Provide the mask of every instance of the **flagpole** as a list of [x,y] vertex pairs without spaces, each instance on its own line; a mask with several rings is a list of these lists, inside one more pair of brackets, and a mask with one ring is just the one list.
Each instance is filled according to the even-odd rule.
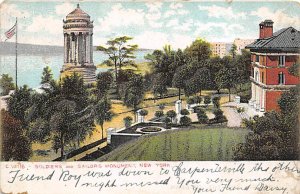
[[16,91],[18,89],[17,78],[17,65],[18,59],[17,61],[18,49],[18,45],[17,47],[18,41],[17,37],[18,35],[18,31],[17,16],[16,19],[16,32],[15,47],[16,58],[15,63],[15,73],[16,87]]

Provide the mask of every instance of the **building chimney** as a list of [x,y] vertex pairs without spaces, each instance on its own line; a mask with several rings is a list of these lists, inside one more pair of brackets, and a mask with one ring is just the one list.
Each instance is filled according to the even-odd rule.
[[262,22],[259,25],[260,31],[259,38],[261,39],[271,37],[273,34],[273,23],[275,23],[271,20],[266,20]]

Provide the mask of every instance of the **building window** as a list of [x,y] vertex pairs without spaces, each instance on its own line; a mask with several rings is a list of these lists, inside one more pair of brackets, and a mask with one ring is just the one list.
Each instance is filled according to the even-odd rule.
[[259,82],[259,72],[257,70],[255,73],[255,81],[258,82]]
[[259,55],[256,55],[256,62],[259,62]]
[[285,66],[285,56],[279,56],[278,63],[279,66]]
[[261,75],[261,82],[264,83],[264,72],[262,72]]
[[278,75],[278,84],[279,84],[281,85],[285,83],[285,77],[283,73],[284,72],[280,72]]

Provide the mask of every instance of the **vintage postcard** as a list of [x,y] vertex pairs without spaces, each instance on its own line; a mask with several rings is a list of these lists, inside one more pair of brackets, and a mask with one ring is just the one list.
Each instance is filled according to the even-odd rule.
[[1,147],[0,192],[37,194],[56,193],[260,193],[300,194],[299,100],[300,4],[295,1],[104,1],[73,1],[5,0],[0,3],[0,69]]

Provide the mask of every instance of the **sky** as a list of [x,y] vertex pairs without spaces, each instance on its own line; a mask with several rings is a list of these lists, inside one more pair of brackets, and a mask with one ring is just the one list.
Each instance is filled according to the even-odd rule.
[[[300,24],[300,3],[289,1],[263,2],[256,2],[250,1],[246,2],[228,1],[207,2],[199,1],[187,1],[167,2],[157,1],[153,2],[121,1],[117,2],[107,1],[98,2],[74,1],[3,1],[0,7],[0,34],[1,42],[5,40],[4,32],[14,25],[16,16],[18,19],[18,42],[23,43],[50,45],[63,45],[63,32],[62,25],[66,15],[76,8],[76,4],[80,2],[81,9],[88,13],[94,21],[94,46],[100,45],[104,45],[106,41],[115,37],[125,35],[134,37],[131,43],[139,44],[139,48],[160,49],[166,44],[170,44],[174,48],[184,48],[192,43],[196,38],[201,38],[211,42],[233,42],[234,38],[250,39],[254,39],[258,38],[258,24],[265,19],[272,19],[274,22],[274,31],[291,26],[299,30]],[[13,37],[9,42],[16,41]]]

